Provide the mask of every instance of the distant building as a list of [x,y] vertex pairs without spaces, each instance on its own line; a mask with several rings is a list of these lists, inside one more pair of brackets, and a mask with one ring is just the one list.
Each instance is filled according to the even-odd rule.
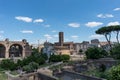
[[90,41],[83,41],[81,44],[81,48],[83,51],[84,53],[88,48],[90,43],[88,42]]
[[44,53],[51,54],[51,53],[58,54],[64,54],[73,55],[75,52],[74,47],[74,43],[72,42],[64,42],[64,33],[63,32],[59,32],[59,42],[55,42],[54,44],[47,42],[44,43],[44,50],[43,48],[44,52]]
[[40,52],[43,50],[44,46],[44,44],[39,44],[38,49],[39,53]]
[[85,53],[86,50],[91,47],[100,47],[106,50],[107,52],[110,48],[108,42],[101,42],[97,39],[93,39],[89,42],[90,41],[84,41],[81,43],[68,42],[64,42],[64,33],[63,32],[59,32],[59,42],[51,43],[46,41],[44,44],[43,52],[48,54],[49,55],[54,53],[55,54],[65,54],[72,55],[76,55],[80,53],[80,50],[82,50],[82,53]]
[[[108,43],[109,42],[102,42],[97,39],[92,39],[90,43],[88,42],[90,41],[84,41],[81,43],[74,43],[74,48],[77,54],[78,54],[80,49],[81,51],[82,49],[83,53],[89,48],[94,47],[98,47],[102,48],[107,51],[111,50],[110,49],[110,47]],[[114,43],[111,42],[112,46]]]
[[74,48],[77,54],[79,54],[79,52],[81,49],[83,53],[88,49],[89,45],[89,41],[84,41],[81,43],[76,43],[74,44]]
[[49,56],[48,57],[52,54],[54,53],[54,48],[52,43],[46,41],[43,45],[44,45],[43,49],[43,53],[45,53]]
[[[100,42],[100,47],[107,51],[111,50],[110,49],[110,47],[108,43],[109,42]],[[111,43],[113,47],[114,44],[115,43]]]
[[38,48],[38,44],[31,44],[32,48]]
[[98,39],[94,39],[92,40],[91,41],[91,42],[89,46],[90,47],[101,47],[100,44],[99,40]]
[[64,33],[63,32],[59,32],[59,42],[54,43],[54,47],[56,55],[57,54],[64,54],[73,55],[75,53],[74,48],[74,43],[72,42],[64,42]]
[[74,49],[77,55],[78,53],[79,55],[79,52],[81,48],[81,43],[74,43]]
[[31,44],[33,50],[35,48],[36,50],[37,48],[40,53],[43,48],[44,48],[44,44],[38,44],[40,43],[36,44]]
[[9,41],[9,39],[4,40],[6,41],[0,41],[0,59],[9,58],[14,58],[19,57],[23,58],[30,55],[32,51],[32,49],[28,42],[26,42],[28,41],[24,39],[21,41]]

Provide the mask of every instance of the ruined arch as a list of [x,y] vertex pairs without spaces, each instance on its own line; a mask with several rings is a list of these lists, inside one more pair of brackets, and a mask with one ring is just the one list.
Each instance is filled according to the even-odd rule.
[[12,44],[9,49],[9,57],[21,57],[23,52],[23,48],[22,45],[18,44]]
[[0,44],[0,58],[5,58],[6,48],[3,44]]

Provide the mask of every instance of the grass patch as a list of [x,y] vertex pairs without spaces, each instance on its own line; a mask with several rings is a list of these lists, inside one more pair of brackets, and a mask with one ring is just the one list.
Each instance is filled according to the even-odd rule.
[[105,72],[101,72],[96,69],[95,70],[91,70],[83,72],[81,73],[89,76],[95,76],[96,77],[103,78],[107,79],[108,77],[107,69]]
[[4,73],[6,72],[0,71],[0,80],[7,80],[7,75]]
[[62,69],[63,65],[55,65],[57,66],[53,66],[49,68],[51,70]]
[[4,68],[3,70],[0,66],[0,72],[3,72],[4,70]]
[[16,71],[11,71],[10,74],[14,75],[18,75],[19,73]]
[[52,63],[46,63],[44,64],[39,66],[39,68],[50,66]]

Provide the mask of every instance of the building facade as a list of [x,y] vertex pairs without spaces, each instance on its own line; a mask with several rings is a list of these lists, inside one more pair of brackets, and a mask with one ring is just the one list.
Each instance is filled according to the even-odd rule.
[[22,41],[9,41],[9,39],[4,40],[6,41],[0,41],[0,59],[8,58],[19,57],[23,58],[30,55],[32,51],[32,48],[27,41],[28,40],[23,39]]
[[74,54],[75,50],[74,52],[74,43],[72,42],[64,42],[64,33],[63,32],[59,32],[59,42],[55,42],[54,44],[47,42],[44,43],[44,50],[43,48],[44,52],[45,53],[50,54],[54,53],[55,54],[66,54],[70,55]]
[[97,39],[93,39],[89,42],[90,41],[84,41],[80,43],[68,42],[64,42],[64,33],[63,32],[59,32],[59,42],[57,42],[53,43],[53,44],[49,42],[45,42],[44,45],[44,49],[43,49],[45,54],[46,53],[49,55],[54,53],[55,54],[65,54],[72,55],[76,55],[80,53],[83,53],[84,54],[87,49],[91,47],[100,47],[106,50],[109,50],[109,46],[107,42],[101,42]]
[[46,41],[44,44],[43,51],[43,53],[47,54],[48,57],[50,57],[50,55],[54,53],[54,48],[52,43]]
[[83,54],[87,49],[88,49],[90,44],[89,41],[84,41],[81,43],[74,43],[74,49],[76,52],[76,54],[79,54],[81,49]]
[[73,55],[75,53],[74,48],[74,43],[72,42],[64,42],[64,33],[63,32],[59,32],[59,42],[55,42],[54,45],[54,50],[56,54],[62,54]]

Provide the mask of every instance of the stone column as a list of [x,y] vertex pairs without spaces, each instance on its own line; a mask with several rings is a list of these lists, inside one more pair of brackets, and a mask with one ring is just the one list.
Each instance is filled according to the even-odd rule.
[[38,75],[37,73],[34,77],[34,80],[39,80]]
[[5,58],[9,58],[9,49],[10,48],[6,47]]
[[23,48],[22,55],[23,59],[25,56],[25,48]]

